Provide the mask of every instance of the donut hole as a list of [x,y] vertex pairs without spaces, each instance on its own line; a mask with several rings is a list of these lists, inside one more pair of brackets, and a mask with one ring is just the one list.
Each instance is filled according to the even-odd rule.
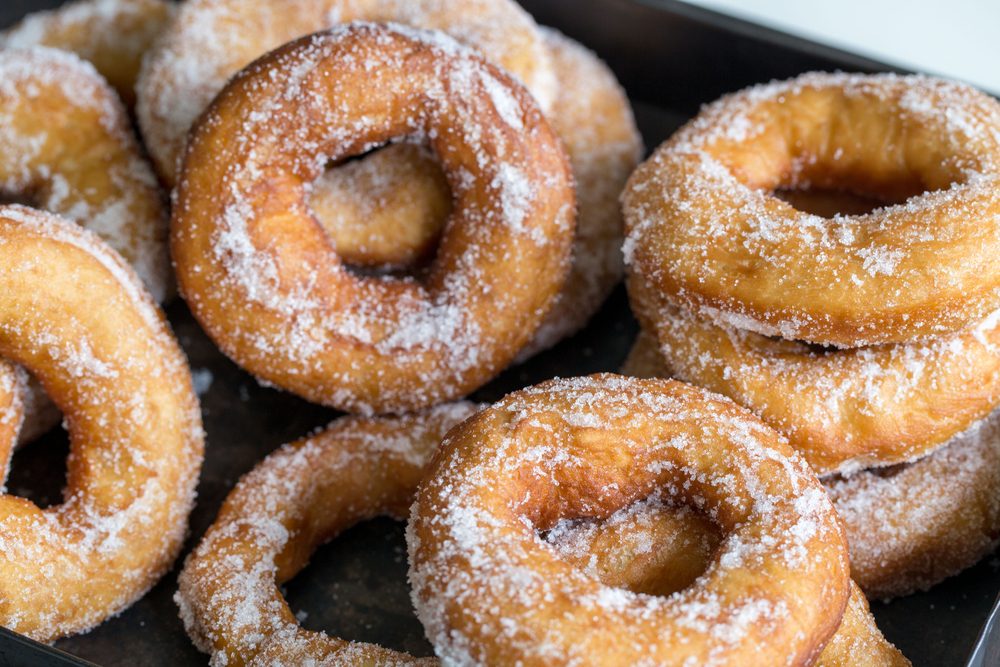
[[550,530],[539,533],[540,538],[552,548],[556,555],[603,584],[637,593],[666,597],[688,587],[707,571],[723,539],[722,531],[707,515],[687,505],[678,505],[653,496],[623,508],[606,519],[563,520]]
[[817,188],[779,188],[771,192],[774,196],[792,205],[796,210],[826,218],[832,218],[837,216],[862,215],[884,206],[902,203],[906,200],[889,201],[872,197],[867,195],[841,190]]
[[332,246],[350,271],[362,276],[421,277],[433,262],[437,248],[453,206],[451,191],[441,166],[431,150],[418,144],[405,141],[386,145],[338,163],[330,163],[312,187],[309,203],[314,215],[326,233]]
[[8,191],[0,190],[0,206],[13,205],[20,205],[35,208],[40,208],[40,197],[35,193],[20,191]]
[[63,429],[54,429],[29,445],[15,450],[6,484],[7,492],[30,501],[40,508],[45,509],[60,504],[67,479],[67,461],[69,453],[69,442],[68,435]]
[[748,186],[774,193],[803,190],[821,193],[803,198],[793,196],[795,206],[818,207],[818,213],[863,213],[877,207],[901,203],[925,193],[942,190],[965,181],[976,166],[976,157],[943,125],[939,114],[928,115],[907,107],[898,99],[871,94],[848,93],[836,87],[815,88],[805,87],[794,93],[763,101],[749,110],[738,126],[752,128],[745,136],[725,137],[711,145],[710,152]]

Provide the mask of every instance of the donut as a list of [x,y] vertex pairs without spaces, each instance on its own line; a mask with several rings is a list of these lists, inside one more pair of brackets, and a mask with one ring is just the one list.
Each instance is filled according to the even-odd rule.
[[[684,506],[675,507],[662,498],[654,496],[640,501],[613,514],[604,521],[560,521],[544,538],[558,556],[603,583],[639,593],[664,596],[680,591],[692,584],[709,566],[712,554],[722,541],[719,531],[708,518]],[[815,663],[820,667],[903,667],[911,664],[878,630],[863,591],[852,581],[849,602],[839,627]]]
[[[407,412],[465,396],[504,369],[530,340],[561,287],[570,263],[575,203],[569,165],[559,141],[528,94],[504,74],[445,35],[396,26],[353,24],[292,42],[251,65],[223,91],[192,133],[173,208],[171,247],[180,289],[197,320],[222,350],[253,375],[311,401],[353,412]],[[315,180],[325,162],[363,152],[365,147],[415,132],[427,136],[444,167],[456,202],[435,256],[423,279],[362,276],[346,269],[307,209],[304,184]]]
[[[905,343],[964,331],[1000,308],[1000,102],[965,85],[919,76],[809,73],[787,81],[753,87],[716,101],[668,140],[633,174],[622,197],[626,229],[625,257],[628,268],[666,298],[718,323],[766,335],[846,348],[888,343]],[[812,188],[853,191],[886,202],[870,213],[826,218],[800,211],[772,194],[775,189]]]
[[[552,29],[541,29],[560,88],[547,118],[563,141],[572,165],[577,186],[578,217],[572,268],[561,293],[532,342],[519,354],[519,359],[530,357],[583,328],[621,279],[623,270],[621,257],[622,223],[618,197],[627,179],[641,157],[643,147],[627,97],[611,71],[594,53]],[[314,189],[310,205],[344,262],[365,267],[397,267],[411,265],[431,255],[451,206],[450,191],[436,161],[423,148],[401,143],[375,153],[363,160],[347,163],[326,176],[323,187]],[[407,159],[397,159],[396,152],[407,152]]]
[[231,666],[253,664],[435,664],[377,646],[347,641],[302,629],[278,587],[296,575],[308,562],[316,548],[357,523],[383,515],[404,519],[426,465],[447,431],[479,409],[471,402],[442,405],[417,415],[371,419],[344,417],[319,434],[282,447],[268,457],[232,489],[212,526],[184,564],[175,598],[188,633],[199,649],[212,656],[212,664]]
[[[64,216],[96,232],[130,262],[158,301],[166,300],[173,288],[167,248],[167,214],[156,181],[131,131],[129,118],[113,91],[91,65],[66,52],[40,47],[0,50],[0,178],[4,200],[28,203]],[[25,387],[26,418],[20,441],[29,441],[54,427],[60,416],[40,390],[38,383],[32,380]]]
[[[557,84],[535,22],[513,0],[272,0],[186,0],[179,9],[175,21],[143,65],[137,89],[137,114],[142,133],[162,179],[174,186],[189,128],[234,74],[265,53],[299,37],[354,21],[398,22],[424,29],[442,30],[475,49],[523,81],[546,109],[551,101]],[[315,190],[324,188],[320,181]]]
[[[412,593],[416,610],[439,657],[447,664],[810,664],[839,626],[850,593],[846,543],[831,503],[806,463],[772,430],[729,400],[677,382],[602,375],[549,382],[512,394],[448,432],[412,507],[407,533]],[[601,584],[558,557],[537,535],[563,520],[605,517],[658,490],[709,515],[726,536],[706,573],[684,590],[667,598],[644,596]]]
[[172,17],[173,5],[163,0],[79,0],[62,5],[56,9],[31,13],[14,26],[0,33],[0,46],[18,48],[45,46],[70,51],[91,62],[116,90],[126,104],[131,108],[135,101],[135,86],[143,56],[152,44],[165,29]]
[[[572,268],[564,289],[530,345],[518,355],[521,360],[548,348],[584,326],[622,277],[621,220],[618,198],[627,178],[639,161],[643,148],[627,98],[610,69],[588,49],[552,29],[541,29],[560,87],[548,119],[565,144],[577,184],[578,219]],[[384,149],[361,161],[345,164],[326,177],[324,188],[313,191],[311,206],[345,263],[362,266],[395,267],[410,265],[431,254],[451,205],[450,194],[436,161],[417,146],[402,144]],[[383,159],[379,157],[405,151],[416,155],[406,160]]]
[[709,318],[693,315],[654,295],[637,276],[629,276],[629,295],[647,330],[656,331],[663,360],[672,376],[723,394],[759,415],[764,421],[787,436],[820,475],[911,461],[927,454],[990,413],[1000,401],[1000,310],[968,330],[926,341],[849,349],[818,348],[713,323]]
[[[1000,541],[1000,500],[994,492],[1000,485],[1000,413],[995,412],[953,437],[929,455],[911,463],[828,477],[823,481],[848,532],[853,577],[870,597],[888,599],[927,589],[975,564],[994,551]],[[645,333],[638,338],[622,372],[640,377],[670,377],[666,366],[658,359],[652,337]],[[697,564],[688,564],[687,571],[697,568]]]
[[0,356],[31,370],[66,416],[70,438],[67,480],[62,503],[43,510],[23,498],[0,495],[0,541],[3,565],[0,569],[0,625],[43,642],[89,629],[121,611],[145,593],[171,565],[183,542],[202,458],[203,442],[199,409],[187,363],[157,307],[127,264],[95,235],[51,214],[20,206],[0,208]]

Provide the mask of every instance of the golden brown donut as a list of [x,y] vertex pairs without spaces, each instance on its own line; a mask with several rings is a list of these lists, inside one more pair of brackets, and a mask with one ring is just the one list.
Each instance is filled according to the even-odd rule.
[[[626,180],[640,159],[643,147],[627,97],[611,71],[594,53],[552,29],[541,29],[560,85],[548,119],[563,141],[572,164],[577,187],[578,216],[573,265],[562,292],[530,345],[520,355],[521,360],[549,347],[584,327],[622,277],[622,222],[618,198]],[[348,163],[327,174],[323,186],[314,189],[310,204],[344,262],[361,266],[392,267],[404,266],[431,255],[451,206],[451,195],[437,162],[418,146],[403,144],[385,148],[360,161]]]
[[[356,20],[401,23],[418,28],[445,31],[523,81],[547,110],[557,85],[542,41],[532,17],[511,0],[276,0],[186,0],[159,46],[144,63],[138,86],[137,114],[142,133],[162,179],[174,186],[187,135],[199,115],[235,73],[265,53],[299,37]],[[325,187],[320,179],[315,190]]]
[[[158,302],[168,297],[173,291],[167,248],[167,214],[156,181],[132,133],[129,118],[116,95],[94,68],[71,53],[45,48],[0,50],[0,175],[5,200],[23,201],[66,217],[97,233],[132,265]],[[58,424],[59,416],[34,380],[25,385],[26,420],[20,436],[23,443],[36,437]]]
[[[172,251],[181,290],[196,318],[220,347],[240,365],[261,378],[312,401],[356,412],[405,412],[464,396],[504,369],[531,338],[561,287],[569,266],[574,224],[572,178],[561,144],[528,94],[507,76],[442,33],[422,32],[396,25],[355,24],[295,41],[263,58],[235,78],[194,129],[176,196],[172,225]],[[456,204],[433,261],[423,279],[360,276],[347,270],[308,210],[304,193],[326,162],[363,152],[365,147],[417,132],[428,136],[449,177]]]
[[[661,295],[719,323],[764,334],[842,347],[905,342],[964,331],[1000,307],[1000,102],[965,85],[917,76],[811,73],[786,81],[753,87],[713,103],[663,145],[633,175],[623,197],[626,226],[625,263]],[[805,187],[847,190],[891,202],[869,213],[825,218],[802,212],[772,194],[775,189]]]
[[[1000,499],[994,491],[1000,487],[1000,413],[996,412],[948,440],[931,454],[912,463],[887,468],[859,471],[850,475],[829,477],[824,482],[847,529],[852,561],[852,575],[870,597],[891,598],[926,589],[966,569],[994,551],[1000,539]],[[622,372],[640,377],[670,377],[670,373],[657,352],[652,337],[644,333],[637,339]]]
[[167,26],[172,17],[173,5],[165,0],[78,0],[63,5],[56,9],[31,13],[14,26],[0,34],[0,46],[19,48],[45,46],[70,51],[91,62],[116,90],[129,108],[135,103],[135,86],[143,56]]
[[[712,556],[722,540],[719,530],[708,518],[685,506],[675,507],[662,498],[650,497],[621,510],[602,521],[562,521],[544,536],[560,557],[605,584],[651,595],[667,596],[690,586],[710,565]],[[839,627],[815,663],[819,667],[903,667],[911,664],[879,631],[861,589],[852,582],[850,599]]]
[[297,574],[308,562],[316,548],[357,523],[383,515],[404,518],[427,464],[446,432],[479,409],[472,403],[456,403],[438,407],[418,415],[378,419],[342,418],[321,433],[286,446],[273,453],[238,483],[226,500],[216,520],[186,562],[175,598],[189,635],[201,651],[212,654],[212,663],[231,667],[243,665],[344,664],[437,664],[436,660],[423,661],[376,646],[351,642],[302,629],[278,588]]
[[852,349],[816,349],[801,343],[776,339],[714,323],[656,298],[636,274],[629,277],[629,292],[634,308],[648,330],[657,332],[663,361],[670,370],[670,375],[726,395],[759,415],[764,421],[786,435],[819,474],[846,472],[914,460],[929,453],[991,412],[1000,400],[1000,310],[968,330],[927,341]]
[[10,206],[0,209],[0,356],[34,372],[66,417],[71,445],[63,503],[42,510],[27,500],[9,495],[0,495],[0,625],[44,642],[87,630],[132,604],[169,568],[182,545],[204,449],[200,414],[186,361],[155,304],[126,263],[93,234],[52,215],[24,207]]
[[[732,402],[681,383],[603,375],[551,382],[516,392],[449,432],[413,505],[407,533],[414,604],[437,654],[448,664],[579,664],[810,664],[836,630],[849,596],[848,561],[842,530],[827,496],[804,461],[772,430]],[[657,491],[707,512],[726,537],[707,572],[683,591],[667,598],[640,595],[603,585],[561,559],[536,536],[564,519],[603,518]]]

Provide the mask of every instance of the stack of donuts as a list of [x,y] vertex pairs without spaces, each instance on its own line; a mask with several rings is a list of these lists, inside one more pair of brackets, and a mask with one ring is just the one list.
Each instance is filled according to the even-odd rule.
[[886,598],[924,589],[972,564],[994,549],[1000,536],[1000,416],[992,416],[1000,397],[1000,104],[965,85],[916,76],[813,74],[749,89],[716,101],[667,141],[633,174],[624,194],[629,295],[644,330],[626,366],[629,373],[644,376],[673,376],[731,397],[785,435],[824,480],[848,530],[854,577],[869,595]]
[[[966,86],[920,77],[812,74],[743,91],[711,105],[640,165],[643,148],[627,98],[609,68],[582,45],[535,23],[513,0],[83,0],[28,17],[0,37],[0,169],[9,205],[0,206],[0,464],[63,418],[72,444],[63,503],[44,509],[13,495],[0,495],[0,625],[45,642],[85,631],[127,608],[173,566],[184,542],[205,439],[189,367],[158,306],[179,296],[220,351],[261,382],[349,414],[269,455],[238,482],[181,567],[175,598],[186,633],[214,665],[909,665],[876,626],[865,596],[890,597],[929,587],[994,550],[1000,529],[1000,326],[1000,104]],[[413,605],[437,658],[423,658],[302,628],[279,588],[306,566],[316,549],[359,522],[380,516],[405,520]],[[550,380],[483,406],[467,399],[503,371],[580,331],[626,272],[630,298],[643,330],[622,373]]]

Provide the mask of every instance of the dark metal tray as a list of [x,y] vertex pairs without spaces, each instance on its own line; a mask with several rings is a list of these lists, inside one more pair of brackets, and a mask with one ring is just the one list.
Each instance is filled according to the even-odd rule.
[[[863,58],[669,0],[527,0],[522,3],[543,23],[556,27],[594,49],[609,62],[631,94],[648,147],[654,147],[706,101],[751,83],[791,76],[810,69],[872,71],[891,69]],[[402,525],[379,519],[354,528],[318,552],[310,566],[286,586],[291,608],[308,612],[303,625],[356,640],[375,642],[419,655],[431,653],[420,626],[412,614],[408,594]],[[180,302],[166,309],[196,373],[211,373],[212,383],[202,400],[207,438],[207,454],[199,490],[199,503],[192,517],[190,547],[206,529],[233,483],[276,446],[305,434],[335,417],[335,413],[259,385],[217,352]],[[177,584],[173,573],[130,609],[85,635],[59,641],[54,648],[42,647],[0,629],[0,665],[118,665],[195,665],[207,663],[186,637],[172,599]],[[882,630],[917,666],[962,665],[1000,586],[1000,562],[994,557],[924,594],[872,606]],[[475,395],[478,400],[493,400],[514,389],[558,375],[567,376],[619,368],[637,329],[620,288],[588,329],[575,338],[505,374]],[[44,503],[58,502],[63,476],[57,463],[66,457],[66,436],[58,432],[16,454],[9,486],[12,491]],[[0,4],[0,26],[8,25],[29,11],[59,5],[59,0],[6,0]]]

